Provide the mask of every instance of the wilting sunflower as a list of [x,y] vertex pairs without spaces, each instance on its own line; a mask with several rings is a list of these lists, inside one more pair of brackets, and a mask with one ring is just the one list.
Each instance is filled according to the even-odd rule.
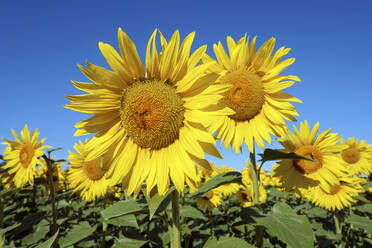
[[[230,144],[238,154],[244,140],[251,152],[254,150],[254,140],[264,150],[264,140],[271,144],[271,134],[278,136],[284,135],[287,129],[285,120],[296,121],[293,116],[298,115],[294,106],[288,102],[301,102],[300,100],[288,94],[280,91],[291,86],[296,81],[301,81],[297,76],[287,75],[279,75],[286,67],[292,64],[296,60],[292,58],[280,61],[291,49],[282,47],[272,55],[276,39],[272,38],[267,41],[256,51],[255,45],[256,41],[256,36],[249,45],[246,37],[241,38],[237,44],[231,37],[227,37],[227,44],[230,57],[228,56],[220,42],[214,45],[214,50],[218,63],[217,69],[221,72],[221,76],[216,81],[217,84],[229,84],[233,87],[224,94],[224,98],[219,101],[219,105],[229,107],[235,111],[234,115],[220,116],[209,121],[211,132],[217,130],[216,136],[222,140],[227,150]],[[203,62],[213,61],[212,57],[204,56]]]
[[33,186],[34,181],[34,177],[36,173],[36,168],[37,164],[41,164],[39,157],[43,155],[44,153],[43,149],[51,147],[49,146],[43,146],[42,144],[45,140],[45,138],[39,141],[38,140],[39,134],[38,129],[35,129],[31,136],[27,125],[27,123],[21,132],[21,137],[18,136],[12,128],[11,131],[16,140],[14,141],[8,140],[4,138],[5,142],[1,144],[9,145],[5,148],[4,155],[4,160],[6,160],[6,163],[3,168],[8,170],[9,175],[13,176],[13,180],[16,187],[18,188],[22,187],[28,183]]
[[356,201],[353,197],[364,191],[360,183],[360,178],[353,176],[355,177],[347,177],[341,178],[337,184],[332,185],[330,190],[328,192],[321,187],[321,185],[314,187],[302,192],[302,195],[306,198],[310,200],[317,206],[319,206],[328,210],[340,210],[344,208],[349,206]]
[[364,174],[368,176],[372,173],[372,146],[368,144],[367,145],[365,140],[358,141],[358,139],[353,138],[349,138],[346,143],[344,139],[341,139],[341,143],[348,146],[348,148],[341,152],[341,156],[344,161],[348,164],[348,172],[355,174]]
[[284,152],[293,152],[299,155],[306,156],[315,160],[314,162],[312,161],[287,159],[280,161],[278,166],[273,171],[274,175],[280,177],[280,179],[283,187],[287,190],[299,190],[306,189],[310,187],[314,187],[321,183],[323,189],[329,192],[332,186],[339,183],[338,178],[344,176],[346,172],[346,164],[338,154],[347,147],[336,143],[342,138],[335,133],[330,133],[331,129],[328,129],[320,134],[316,137],[319,127],[319,123],[317,123],[311,131],[307,121],[303,123],[300,123],[300,131],[294,125],[295,133],[288,131],[288,136],[278,140],[284,147]]
[[103,198],[112,185],[109,180],[104,176],[107,172],[110,165],[110,160],[106,157],[100,157],[93,160],[88,160],[87,158],[90,151],[88,148],[89,141],[87,139],[84,143],[79,140],[79,144],[75,144],[74,147],[77,153],[69,151],[70,154],[68,158],[70,167],[69,168],[67,178],[69,183],[69,187],[74,189],[74,192],[79,192],[82,198],[87,201],[91,201],[101,197]]
[[[61,167],[61,165],[65,162],[55,162],[52,164],[53,178],[53,183],[55,192],[62,190],[66,190],[66,173]],[[42,166],[38,168],[37,172],[37,176],[44,179],[48,179],[48,168],[45,160],[41,158],[41,162]],[[55,159],[53,156],[52,160],[54,161]],[[47,187],[49,191],[49,184]]]
[[113,163],[108,174],[112,178],[113,182],[118,183],[124,178],[128,179],[128,194],[136,194],[140,191],[142,184],[146,182],[148,195],[156,185],[159,194],[164,195],[172,182],[178,191],[183,191],[185,181],[196,180],[196,172],[195,163],[208,167],[208,163],[205,159],[205,152],[218,157],[222,157],[214,146],[215,142],[214,138],[202,124],[208,119],[216,116],[235,113],[230,109],[212,105],[217,103],[231,86],[222,84],[212,85],[219,75],[213,72],[215,62],[206,63],[202,65],[196,66],[206,51],[206,46],[202,46],[189,56],[191,45],[194,37],[194,33],[189,34],[182,43],[180,49],[180,36],[177,30],[168,43],[160,32],[162,50],[158,55],[155,42],[157,30],[155,30],[149,40],[146,52],[146,69],[139,58],[135,45],[123,31],[119,29],[119,45],[121,56],[108,44],[99,43],[99,48],[113,71],[88,63],[86,68],[79,66],[81,70],[93,83],[85,83],[73,82],[74,86],[90,94],[66,97],[72,102],[65,107],[79,112],[95,115],[74,125],[79,129],[74,135],[97,133],[88,146],[93,150],[87,156],[87,160],[93,160],[108,152],[110,148],[114,147],[110,155],[113,159]]

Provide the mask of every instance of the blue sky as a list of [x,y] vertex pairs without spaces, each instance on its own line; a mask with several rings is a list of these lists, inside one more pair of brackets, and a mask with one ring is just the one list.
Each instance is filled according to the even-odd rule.
[[[287,57],[296,57],[296,62],[283,73],[299,76],[303,81],[285,91],[303,100],[303,104],[295,104],[300,115],[298,121],[308,120],[312,127],[319,120],[321,131],[330,127],[345,138],[353,136],[372,144],[371,120],[372,122],[371,99],[372,86],[371,77],[372,39],[370,10],[372,6],[369,1],[319,1],[120,1],[6,1],[1,4],[0,13],[1,32],[0,47],[0,57],[3,61],[0,67],[1,95],[1,106],[0,137],[12,138],[10,131],[13,127],[18,134],[26,122],[31,129],[39,128],[40,137],[47,137],[46,144],[65,149],[55,153],[58,159],[67,159],[68,152],[79,138],[73,136],[75,123],[87,117],[82,114],[61,107],[68,102],[64,95],[82,93],[73,87],[69,80],[88,81],[78,70],[77,64],[84,64],[87,59],[91,63],[108,67],[98,48],[98,41],[109,43],[117,48],[117,30],[120,26],[135,43],[142,59],[144,58],[147,42],[154,29],[158,27],[168,40],[175,30],[179,29],[182,38],[192,31],[196,32],[192,50],[204,44],[208,45],[207,53],[213,56],[213,44],[222,41],[225,47],[226,36],[231,35],[236,41],[246,33],[251,36],[257,35],[259,46],[270,37],[274,37],[278,40],[275,50],[282,46],[293,48]],[[245,161],[249,156],[247,149],[243,149],[243,154],[237,156],[231,151],[221,150],[225,160],[213,160],[219,165],[224,164],[240,169],[245,166]],[[271,147],[279,148],[275,141]],[[294,124],[288,123],[291,131]],[[2,144],[0,152],[5,148]]]

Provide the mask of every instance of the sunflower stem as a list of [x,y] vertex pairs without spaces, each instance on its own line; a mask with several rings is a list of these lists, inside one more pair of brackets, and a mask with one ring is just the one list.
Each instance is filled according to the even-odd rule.
[[52,207],[52,223],[50,228],[51,234],[52,235],[54,235],[56,231],[57,223],[56,225],[57,219],[57,211],[55,201],[55,195],[53,178],[53,174],[52,161],[44,155],[43,156],[43,157],[46,162],[48,169],[48,175],[50,192],[50,196]]
[[0,228],[3,228],[4,222],[4,205],[2,197],[0,197]]
[[181,234],[180,217],[179,198],[179,194],[177,190],[175,190],[171,193],[172,209],[172,218],[171,223],[172,227],[171,240],[171,248],[181,248]]
[[333,215],[335,225],[336,233],[337,234],[341,234],[341,227],[339,217],[339,215],[337,211],[335,211]]
[[[253,152],[250,153],[251,169],[252,178],[253,190],[253,205],[258,205],[259,203],[259,179],[258,181],[259,176],[257,173],[257,167],[254,148],[253,147]],[[257,247],[262,248],[263,246],[263,235],[264,235],[262,226],[257,226],[255,227],[256,231],[256,237]]]
[[255,151],[253,150],[254,151],[250,153],[250,158],[252,166],[251,167],[252,181],[254,194],[253,197],[253,201],[254,205],[260,204],[259,203],[259,184],[257,172],[255,155]]

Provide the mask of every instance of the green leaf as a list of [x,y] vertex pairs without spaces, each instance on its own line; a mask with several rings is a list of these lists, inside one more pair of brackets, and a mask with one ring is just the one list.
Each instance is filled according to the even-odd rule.
[[59,230],[57,230],[57,232],[50,238],[44,242],[40,244],[37,246],[35,247],[38,248],[50,248],[53,244],[59,233]]
[[310,217],[317,218],[315,217],[326,219],[328,214],[327,214],[328,212],[324,209],[318,207],[314,207],[310,209],[305,212],[305,214],[309,217]]
[[116,217],[108,219],[110,220],[104,221],[108,224],[111,224],[117,226],[130,226],[138,229],[139,227],[136,219],[134,215],[124,215]]
[[255,247],[251,245],[246,242],[245,240],[233,237],[221,237],[221,238],[217,240],[218,239],[212,238],[208,239],[208,240],[203,247],[204,248],[217,248],[215,247],[222,248],[233,248],[231,247],[238,248],[253,248]]
[[114,245],[113,248],[139,248],[143,246],[144,245],[150,241],[143,240],[139,240],[127,238],[123,238],[118,240],[117,240]]
[[366,213],[372,214],[372,204],[368,203],[370,204],[365,204],[357,206],[356,207],[357,210],[361,212]]
[[295,159],[306,160],[314,162],[318,162],[317,161],[308,157],[302,156],[297,154],[293,152],[287,153],[280,150],[268,149],[270,148],[266,149],[265,149],[263,154],[259,154],[259,155],[261,158],[261,160],[260,160],[262,164],[267,161],[271,161],[285,159]]
[[71,230],[68,232],[66,236],[60,239],[59,244],[62,247],[66,247],[74,244],[84,239],[92,234],[93,234],[97,227],[95,224],[92,228],[87,221],[83,221],[78,225],[73,226]]
[[21,223],[16,223],[12,225],[3,229],[0,229],[0,235],[5,234],[5,233],[14,229],[21,225]]
[[157,193],[155,194],[149,198],[148,199],[147,194],[145,194],[148,205],[150,216],[150,220],[152,219],[155,213],[161,212],[165,210],[169,204],[171,200],[171,194],[175,189],[175,187],[173,185],[164,196],[162,196]]
[[195,208],[189,205],[182,205],[180,209],[180,216],[184,218],[186,217],[196,219],[200,219],[204,220],[206,219],[202,212]]
[[267,228],[267,232],[272,236],[275,236],[282,241],[287,244],[288,247],[293,247],[295,248],[300,247],[304,248],[308,247],[310,248],[314,247],[314,234],[311,226],[306,216],[301,215],[297,215],[287,204],[279,202],[274,205],[271,212],[270,212],[264,217],[252,217],[260,225],[262,225]]
[[366,190],[371,187],[372,187],[372,181],[368,181],[367,183],[363,185],[363,188]]
[[137,202],[137,201],[133,199],[128,199],[130,200],[125,200],[117,202],[116,204],[112,205],[105,209],[101,211],[101,216],[106,220],[124,215],[132,214],[147,211],[147,204]]
[[207,192],[222,185],[230,183],[237,183],[241,184],[242,176],[240,172],[226,172],[228,173],[220,174],[218,175],[206,182],[198,191],[191,195],[191,197],[200,197],[204,196]]
[[366,233],[372,233],[372,220],[367,217],[363,217],[355,214],[352,214],[344,221],[350,224],[354,225],[354,226],[359,228],[365,230]]
[[22,240],[24,244],[26,244],[30,245],[36,243],[44,238],[49,231],[49,225],[48,221],[44,220],[41,221],[41,222],[37,224],[34,228],[33,232],[32,232],[24,238]]

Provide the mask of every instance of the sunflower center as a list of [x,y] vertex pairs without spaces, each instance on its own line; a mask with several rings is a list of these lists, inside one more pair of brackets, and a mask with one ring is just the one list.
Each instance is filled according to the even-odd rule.
[[236,113],[228,117],[237,121],[243,121],[250,120],[260,112],[263,105],[265,101],[264,94],[263,85],[258,75],[247,71],[242,71],[236,71],[229,73],[222,77],[221,83],[229,83],[233,85],[233,86],[230,90],[226,92],[224,98],[219,102],[222,104],[233,109]]
[[330,193],[328,194],[334,195],[338,193],[340,191],[341,187],[342,186],[335,184],[337,185],[332,186],[331,190],[330,188]]
[[242,192],[242,198],[244,201],[248,201],[248,202],[252,201],[252,200],[248,192]]
[[316,160],[320,162],[319,163],[305,160],[294,160],[293,163],[294,167],[299,171],[304,174],[310,174],[316,171],[320,168],[321,168],[322,158],[321,152],[315,146],[311,145],[307,145],[299,148],[294,151],[297,154],[303,156],[311,157],[311,158]]
[[105,172],[105,171],[101,169],[98,162],[96,161],[88,161],[87,163],[86,161],[83,167],[83,170],[89,179],[93,180],[94,181],[101,179],[104,176]]
[[33,156],[34,156],[34,152],[32,148],[28,146],[26,146],[22,148],[20,152],[20,161],[22,165],[26,168],[27,168],[31,161]]
[[163,82],[154,80],[152,81],[144,81],[134,83],[125,90],[121,99],[121,106],[120,110],[122,127],[123,126],[134,143],[143,148],[148,148],[156,150],[166,147],[172,144],[175,140],[179,138],[179,131],[183,124],[185,110],[182,98],[178,95],[173,87]]
[[353,147],[352,147],[345,150],[341,153],[343,160],[347,162],[348,163],[353,164],[359,161],[360,159],[360,154],[359,150]]

